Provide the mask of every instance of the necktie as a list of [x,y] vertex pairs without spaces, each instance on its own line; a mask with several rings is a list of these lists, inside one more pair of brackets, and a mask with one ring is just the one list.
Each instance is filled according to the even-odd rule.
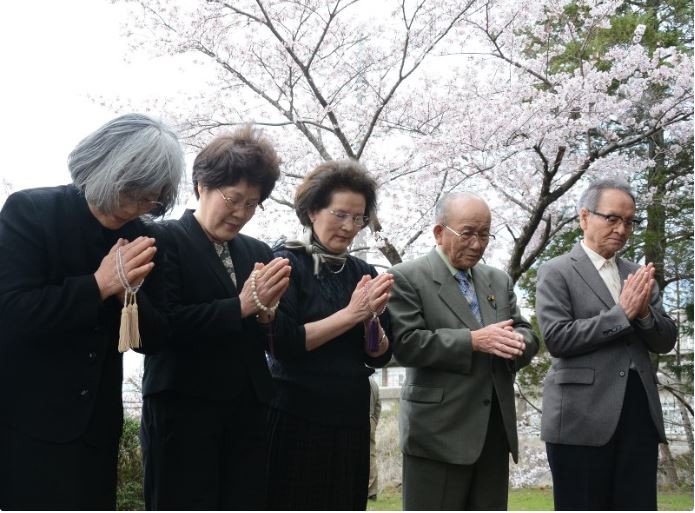
[[455,277],[458,283],[460,291],[469,304],[472,312],[478,321],[482,324],[482,319],[477,298],[467,272],[459,270],[456,274]]
[[601,274],[616,304],[619,302],[621,287],[619,272],[616,264],[614,260],[606,260],[601,269]]
[[217,253],[235,286],[237,285],[233,262],[231,255],[229,251],[227,243],[214,243],[214,246]]

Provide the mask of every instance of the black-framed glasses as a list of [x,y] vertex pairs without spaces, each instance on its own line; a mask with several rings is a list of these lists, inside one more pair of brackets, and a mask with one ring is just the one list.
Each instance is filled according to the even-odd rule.
[[264,211],[264,208],[260,201],[254,202],[245,202],[244,198],[240,196],[235,198],[226,196],[218,187],[216,190],[218,191],[224,200],[227,206],[231,210],[236,210],[243,206],[245,211],[254,211],[257,207]]
[[640,226],[644,219],[641,218],[636,218],[626,219],[620,216],[613,214],[606,214],[591,210],[587,209],[591,214],[596,215],[603,218],[610,226],[617,226],[619,222],[624,225],[626,229],[631,230],[635,228]]
[[366,225],[369,221],[369,216],[361,215],[353,215],[347,212],[341,211],[336,211],[329,209],[327,211],[334,216],[343,223],[349,219],[351,219],[354,225],[361,227]]
[[476,237],[481,244],[487,244],[490,240],[494,240],[495,236],[489,233],[481,233],[470,230],[464,230],[463,232],[459,232],[448,226],[449,225],[442,224],[442,226],[450,231],[458,237],[460,241],[466,242],[471,241]]

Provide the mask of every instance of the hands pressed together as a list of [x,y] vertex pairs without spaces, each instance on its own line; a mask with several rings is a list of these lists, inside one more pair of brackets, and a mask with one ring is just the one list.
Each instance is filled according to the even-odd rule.
[[128,283],[132,286],[136,286],[142,282],[156,265],[152,261],[157,251],[155,238],[141,236],[130,242],[125,239],[119,239],[102,260],[100,266],[94,274],[102,300],[115,295],[123,302],[125,288],[118,278],[117,267],[117,251],[120,247],[123,267]]
[[627,318],[631,321],[638,317],[643,318],[649,315],[649,308],[651,293],[654,283],[654,267],[653,263],[648,263],[637,270],[634,274],[630,274],[625,281],[619,299],[619,304],[623,309]]
[[[270,307],[276,305],[289,286],[289,278],[291,271],[288,258],[277,257],[267,264],[255,263],[253,271],[259,271],[255,278],[256,294],[259,301],[263,306]],[[253,298],[252,279],[247,279],[239,295],[241,306],[241,314],[242,318],[252,315],[257,314],[261,323],[270,323],[274,318],[274,312],[268,312],[260,309]]]
[[[373,278],[368,275],[363,276],[353,291],[350,302],[346,308],[351,315],[355,318],[356,322],[363,321],[366,334],[368,323],[370,320],[384,311],[390,298],[390,293],[394,280],[392,275],[388,273],[383,273]],[[378,345],[376,351],[370,351],[365,338],[365,350],[369,356],[374,357],[380,356],[386,352],[389,346],[389,340],[379,323],[378,335]],[[379,322],[377,317],[376,322]]]
[[387,304],[390,297],[390,291],[393,285],[393,276],[388,273],[384,273],[374,278],[368,275],[363,276],[356,286],[352,294],[350,302],[346,308],[355,316],[357,321],[363,321],[371,319],[374,313],[380,314]]
[[478,330],[471,331],[473,350],[489,353],[505,359],[513,359],[522,355],[525,349],[526,344],[522,335],[514,331],[512,318],[498,323],[488,325]]

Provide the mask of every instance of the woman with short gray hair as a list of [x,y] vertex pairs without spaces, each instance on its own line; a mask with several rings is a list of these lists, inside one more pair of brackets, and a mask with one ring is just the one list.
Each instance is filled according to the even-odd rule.
[[74,182],[70,185],[23,190],[10,195],[0,213],[0,437],[0,509],[91,509],[114,510],[116,506],[116,467],[123,416],[121,396],[122,351],[131,346],[145,352],[155,351],[168,333],[153,223],[143,222],[142,215],[161,215],[173,206],[184,167],[183,153],[175,134],[163,124],[142,114],[127,114],[110,121],[82,140],[71,153],[67,162]]

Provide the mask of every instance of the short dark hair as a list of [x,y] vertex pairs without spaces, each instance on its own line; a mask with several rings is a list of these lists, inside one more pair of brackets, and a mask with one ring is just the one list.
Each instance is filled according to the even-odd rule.
[[311,225],[309,214],[327,207],[332,200],[333,193],[344,191],[354,192],[363,196],[366,204],[365,215],[371,218],[376,210],[376,195],[377,183],[369,174],[364,166],[355,160],[331,160],[319,165],[306,175],[302,183],[298,186],[295,196],[295,211],[302,225],[307,226]]
[[578,212],[585,208],[590,211],[596,210],[603,191],[612,189],[619,190],[627,194],[632,200],[635,205],[636,203],[635,196],[627,182],[618,178],[604,178],[593,181],[581,195],[578,202],[577,207]]
[[199,198],[198,185],[214,188],[236,184],[243,180],[251,185],[260,187],[261,191],[260,201],[267,199],[280,175],[280,160],[270,141],[250,125],[246,126],[232,133],[222,135],[215,138],[196,156],[193,166],[192,179],[195,196]]

